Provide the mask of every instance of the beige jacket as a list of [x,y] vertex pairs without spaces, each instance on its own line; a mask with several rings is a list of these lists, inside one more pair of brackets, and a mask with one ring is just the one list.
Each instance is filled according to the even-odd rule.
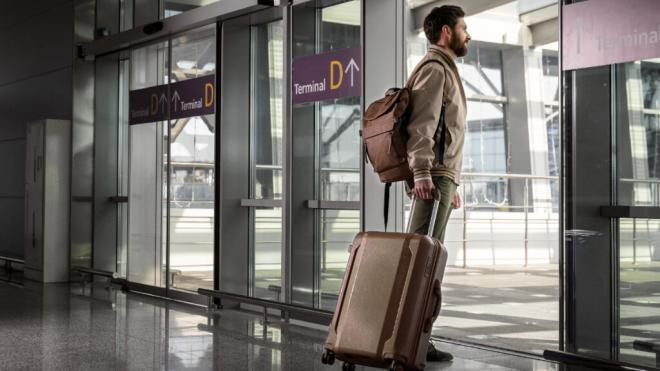
[[[410,119],[407,126],[409,137],[407,144],[409,166],[413,171],[416,180],[438,176],[447,176],[459,185],[463,156],[464,139],[466,128],[466,98],[457,68],[452,56],[441,47],[432,45],[413,72],[407,85],[412,88],[412,109]],[[443,99],[446,104],[445,115],[446,130],[444,160],[440,164],[437,158],[439,144],[435,142],[435,134],[438,127]],[[431,62],[424,64],[429,58],[441,63]]]

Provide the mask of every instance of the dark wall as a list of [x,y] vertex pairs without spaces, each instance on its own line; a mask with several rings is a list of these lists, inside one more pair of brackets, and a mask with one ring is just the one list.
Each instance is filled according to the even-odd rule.
[[29,1],[0,1],[0,214],[0,254],[23,257],[25,138],[26,122],[47,118],[71,120],[72,94],[72,63],[74,54],[73,41],[73,1],[51,0],[33,0]]

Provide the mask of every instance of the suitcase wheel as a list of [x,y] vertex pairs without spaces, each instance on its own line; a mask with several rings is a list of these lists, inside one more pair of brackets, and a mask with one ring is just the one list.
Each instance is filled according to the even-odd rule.
[[327,350],[323,352],[322,359],[322,363],[325,364],[331,365],[334,364],[335,359],[334,354],[333,352]]
[[351,363],[345,362],[342,365],[342,371],[355,371],[355,365]]
[[391,365],[389,369],[391,371],[405,371],[405,366],[401,363],[398,361],[393,360]]

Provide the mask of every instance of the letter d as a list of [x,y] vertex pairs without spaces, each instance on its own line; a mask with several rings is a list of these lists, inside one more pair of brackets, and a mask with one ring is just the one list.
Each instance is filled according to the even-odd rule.
[[[335,90],[342,86],[343,78],[343,67],[340,61],[334,60],[330,62],[330,86],[331,90]],[[338,82],[335,82],[335,67],[338,68],[339,73],[338,76]]]
[[151,94],[150,114],[153,115],[157,114],[158,110],[158,98],[156,94]]
[[205,86],[205,93],[204,106],[206,107],[210,107],[214,104],[215,96],[214,87],[212,83],[206,83]]

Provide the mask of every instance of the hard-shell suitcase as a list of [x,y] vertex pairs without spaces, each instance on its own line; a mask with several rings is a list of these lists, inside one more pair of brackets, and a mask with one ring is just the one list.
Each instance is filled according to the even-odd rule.
[[434,321],[438,316],[441,304],[441,285],[448,254],[440,241],[431,237],[439,203],[436,199],[431,217],[428,235],[410,233],[364,232],[357,234],[351,246],[350,256],[333,318],[329,330],[322,361],[327,364],[334,363],[335,358],[344,361],[342,370],[354,370],[355,364],[399,370],[422,370],[425,366],[426,351]]

